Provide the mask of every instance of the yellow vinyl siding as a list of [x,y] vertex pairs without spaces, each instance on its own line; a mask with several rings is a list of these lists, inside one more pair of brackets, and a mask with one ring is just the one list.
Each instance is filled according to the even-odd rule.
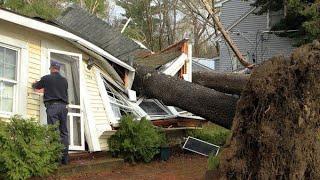
[[33,89],[31,88],[32,84],[33,83],[41,78],[41,70],[40,72],[41,66],[41,46],[40,41],[35,41],[37,42],[29,42],[28,51],[29,51],[28,78],[28,88],[27,109],[27,116],[30,117],[36,118],[38,121],[40,118],[40,95],[34,93]]
[[[26,67],[20,67],[28,70],[26,74],[19,75],[21,76],[28,77],[27,81],[27,91],[26,104],[25,108],[23,113],[27,115],[28,119],[32,117],[39,121],[42,116],[46,116],[41,107],[43,107],[40,95],[34,92],[31,84],[40,79],[42,74],[43,76],[48,69],[43,63],[47,64],[49,60],[48,54],[50,50],[64,51],[69,52],[82,54],[83,60],[88,60],[88,54],[87,54],[72,44],[59,37],[47,34],[17,25],[1,20],[0,21],[0,35],[22,42],[24,50],[27,50],[27,58],[23,57],[28,61]],[[100,137],[98,137],[101,150],[108,150],[107,142],[108,136],[100,134],[110,125],[108,120],[103,102],[99,90],[95,75],[94,70],[88,70],[85,65],[82,69],[82,77],[84,81],[81,85],[86,86],[87,93],[81,95],[86,96],[88,100],[86,103],[89,113],[93,115],[92,120],[94,122],[97,133]],[[0,118],[0,120],[7,121],[9,119]]]
[[[106,112],[103,103],[102,98],[100,94],[98,85],[96,80],[95,75],[93,70],[89,70],[85,67],[84,66],[85,85],[87,90],[88,104],[90,104],[89,108],[93,115],[95,122],[96,128],[99,129],[99,126],[104,127],[108,125],[109,125],[109,121],[107,119]],[[107,141],[107,136],[103,135],[99,137],[99,141],[100,147],[102,151],[107,150],[108,150]]]

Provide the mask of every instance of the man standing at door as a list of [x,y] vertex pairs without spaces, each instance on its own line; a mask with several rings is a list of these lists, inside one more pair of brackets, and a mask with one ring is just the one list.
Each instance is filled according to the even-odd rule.
[[60,75],[60,64],[56,62],[52,61],[50,67],[50,75],[43,76],[40,81],[36,82],[32,85],[33,88],[38,90],[40,89],[44,89],[44,103],[46,108],[47,118],[47,123],[52,125],[59,122],[59,127],[61,142],[64,146],[63,155],[61,163],[64,164],[68,164],[68,151],[69,141],[67,125],[67,115],[68,111],[66,107],[68,103],[68,84],[67,79]]

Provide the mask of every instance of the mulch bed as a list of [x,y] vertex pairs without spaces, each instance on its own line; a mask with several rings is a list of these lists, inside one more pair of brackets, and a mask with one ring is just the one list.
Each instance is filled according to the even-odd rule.
[[196,154],[188,153],[174,153],[168,161],[162,161],[158,159],[149,163],[144,163],[132,164],[126,163],[122,166],[118,168],[112,170],[108,170],[100,172],[79,174],[75,176],[64,178],[63,179],[73,180],[98,179],[123,179],[140,180],[159,179],[168,180],[172,179],[176,180],[181,179],[203,179],[207,168],[207,157],[201,156]]

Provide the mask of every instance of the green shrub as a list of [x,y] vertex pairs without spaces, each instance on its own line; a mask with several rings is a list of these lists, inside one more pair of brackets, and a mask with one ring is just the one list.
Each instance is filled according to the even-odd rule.
[[207,124],[209,125],[205,125],[202,129],[191,130],[187,132],[187,135],[197,138],[210,143],[221,146],[224,145],[227,139],[231,133],[231,131],[219,126],[212,124]]
[[120,124],[119,130],[115,134],[111,136],[108,140],[109,147],[111,152],[121,156],[127,161],[132,162],[139,161],[150,162],[157,153],[158,155],[160,146],[164,141],[164,135],[157,129],[151,124],[151,122],[143,118],[139,121],[134,120],[133,116],[126,116],[121,119]]
[[4,175],[6,179],[26,179],[32,176],[44,176],[49,174],[57,168],[59,160],[61,156],[61,151],[63,147],[60,143],[60,138],[59,133],[55,130],[57,126],[42,126],[33,119],[24,119],[18,116],[13,116],[8,123],[0,122],[0,174]]
[[220,163],[218,156],[215,156],[215,154],[210,154],[208,160],[208,170],[213,170],[217,169]]

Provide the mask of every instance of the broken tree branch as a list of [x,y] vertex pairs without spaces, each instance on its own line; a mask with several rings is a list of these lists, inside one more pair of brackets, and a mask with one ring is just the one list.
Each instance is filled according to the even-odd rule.
[[211,6],[210,5],[207,0],[202,0],[203,4],[204,4],[207,11],[208,11],[212,18],[218,29],[221,33],[228,44],[231,48],[232,50],[235,54],[240,62],[244,67],[251,68],[253,67],[253,64],[250,63],[246,61],[246,60],[243,56],[230,37],[219,20],[215,15],[213,11]]

